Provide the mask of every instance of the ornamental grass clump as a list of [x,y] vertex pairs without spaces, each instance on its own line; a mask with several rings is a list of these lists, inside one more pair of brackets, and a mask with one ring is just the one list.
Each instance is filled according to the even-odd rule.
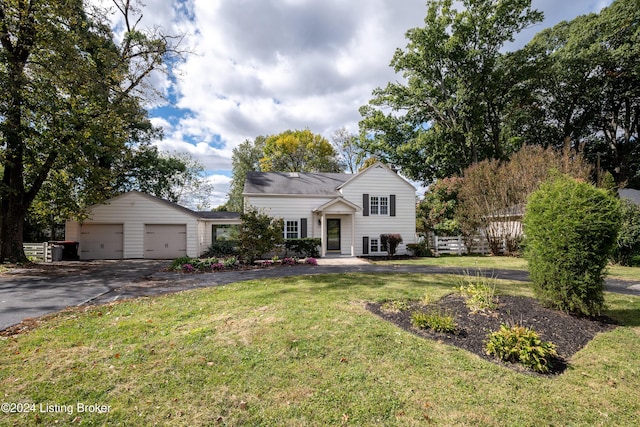
[[519,363],[537,372],[544,373],[548,373],[552,362],[557,356],[554,343],[542,341],[537,333],[532,329],[521,326],[515,326],[509,327],[503,324],[499,331],[489,334],[485,349],[488,355],[492,355],[503,361],[513,363]]
[[467,278],[459,287],[460,294],[464,300],[466,305],[472,313],[483,312],[489,312],[496,309],[498,305],[498,300],[495,294],[495,284],[490,282],[490,280],[479,275],[473,280]]
[[528,259],[530,275],[536,295],[543,305],[579,315],[598,315],[604,307],[603,287],[606,265],[617,238],[620,225],[620,202],[610,191],[564,176],[557,176],[543,184],[529,198],[524,219],[524,229],[526,237],[526,255]]

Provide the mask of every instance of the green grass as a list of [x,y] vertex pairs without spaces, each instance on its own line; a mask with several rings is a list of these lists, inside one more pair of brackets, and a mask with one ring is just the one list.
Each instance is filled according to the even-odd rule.
[[[376,264],[409,265],[428,266],[447,267],[495,269],[524,270],[528,270],[528,264],[525,258],[517,257],[493,256],[466,256],[444,255],[437,257],[429,257],[401,260],[379,261],[375,261]],[[640,267],[625,267],[611,264],[608,268],[608,277],[625,280],[640,281]]]
[[[249,282],[60,313],[29,333],[0,340],[0,388],[3,402],[68,405],[80,403],[110,405],[109,414],[48,413],[0,414],[1,426],[60,425],[239,425],[276,426],[361,425],[407,426],[436,425],[637,425],[640,418],[640,402],[636,396],[640,384],[640,297],[606,294],[611,313],[625,325],[597,337],[575,355],[568,370],[556,379],[518,373],[459,349],[417,337],[367,312],[364,302],[430,298],[436,299],[455,291],[459,278],[442,275],[325,275]],[[531,295],[525,283],[496,281],[496,293]]]

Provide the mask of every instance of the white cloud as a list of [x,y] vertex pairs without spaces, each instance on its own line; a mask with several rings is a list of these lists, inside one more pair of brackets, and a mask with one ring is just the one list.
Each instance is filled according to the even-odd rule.
[[[351,0],[232,0],[146,0],[145,21],[188,34],[185,43],[195,51],[179,67],[180,78],[171,89],[177,94],[176,107],[188,112],[174,119],[156,118],[153,122],[165,128],[165,140],[157,144],[164,150],[189,152],[210,170],[230,172],[232,149],[244,140],[292,129],[308,128],[329,138],[335,130],[344,127],[355,132],[360,118],[358,108],[369,101],[373,89],[399,78],[388,65],[395,50],[406,46],[405,32],[410,28],[422,25],[426,10],[425,0]],[[556,0],[533,0],[533,7],[545,11],[546,21],[527,30],[518,40],[521,45],[543,28],[587,12],[597,12],[612,0],[597,0],[581,2],[560,2]],[[174,5],[179,5],[187,14],[180,14]]]

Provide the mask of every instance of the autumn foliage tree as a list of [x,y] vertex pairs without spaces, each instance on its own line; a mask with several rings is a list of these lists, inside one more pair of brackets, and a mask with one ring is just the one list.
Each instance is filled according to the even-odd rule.
[[592,169],[581,154],[570,150],[558,151],[550,147],[545,149],[538,146],[526,146],[510,157],[509,161],[486,160],[471,166],[465,170],[463,180],[459,192],[459,204],[456,214],[464,235],[471,235],[481,231],[486,238],[492,253],[499,254],[504,241],[506,253],[517,253],[522,232],[520,221],[528,196],[540,186],[555,171],[585,181],[590,179]]

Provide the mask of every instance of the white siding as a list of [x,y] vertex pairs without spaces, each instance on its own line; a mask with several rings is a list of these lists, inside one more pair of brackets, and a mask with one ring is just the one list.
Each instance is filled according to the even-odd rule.
[[360,256],[363,252],[363,237],[378,237],[382,234],[391,233],[397,233],[402,236],[403,242],[398,249],[398,254],[405,253],[407,244],[415,243],[416,229],[415,209],[416,203],[415,189],[405,180],[384,166],[373,166],[345,184],[341,190],[344,198],[361,207],[363,203],[363,193],[372,196],[385,196],[396,195],[396,216],[384,215],[374,215],[364,216],[362,210],[356,213],[356,225],[355,252]]
[[[138,192],[130,192],[112,199],[106,204],[93,206],[90,210],[90,216],[82,223],[109,224],[123,224],[124,234],[124,258],[144,258],[144,233],[146,224],[185,224],[187,231],[187,256],[196,256],[200,255],[197,234],[197,218],[187,212]],[[79,229],[77,221],[68,221],[66,225],[65,238],[69,240],[79,240]]]
[[308,226],[308,238],[320,238],[320,227],[318,223],[319,216],[313,214],[313,210],[334,199],[329,197],[279,196],[254,196],[245,197],[245,207],[251,206],[274,218],[282,218],[285,220],[299,220],[306,217]]
[[[364,216],[362,209],[355,213],[355,235],[354,248],[355,255],[363,255],[362,241],[364,236],[379,238],[380,234],[389,233],[397,233],[402,236],[403,242],[398,249],[398,254],[405,253],[407,244],[415,243],[416,234],[415,221],[415,209],[416,203],[415,188],[400,176],[383,166],[372,166],[344,184],[341,190],[343,198],[361,208],[363,207],[363,194],[388,197],[395,194],[396,202],[396,216],[384,215],[374,215]],[[321,214],[313,214],[314,210],[335,199],[334,197],[292,196],[266,195],[251,195],[245,197],[245,206],[252,206],[273,217],[287,219],[308,218],[308,237],[321,238],[322,229],[319,221]],[[324,211],[326,218],[341,218],[341,254],[349,254],[351,249],[352,215],[343,215],[345,205],[337,202],[336,205],[330,206]]]

